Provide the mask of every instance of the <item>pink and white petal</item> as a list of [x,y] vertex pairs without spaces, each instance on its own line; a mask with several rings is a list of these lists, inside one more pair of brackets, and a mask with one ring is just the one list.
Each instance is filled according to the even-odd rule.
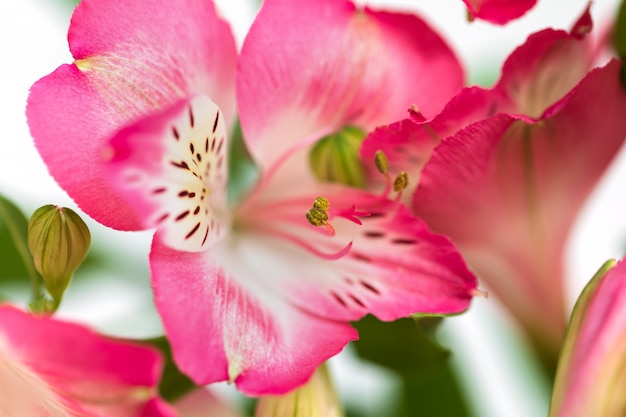
[[[403,204],[344,187],[327,186],[281,201],[275,201],[257,205],[249,212],[259,214],[256,222],[246,215],[240,232],[241,237],[229,245],[227,250],[218,249],[218,259],[233,276],[254,279],[240,283],[246,287],[262,283],[300,308],[328,319],[345,321],[356,320],[370,313],[384,320],[391,320],[418,312],[438,314],[458,313],[465,310],[476,293],[476,279],[466,266],[459,253],[447,238],[430,233],[422,221],[412,216]],[[305,215],[318,195],[326,196],[330,202],[329,221],[332,226],[314,227],[307,222]]]
[[507,59],[503,66],[501,78],[495,88],[511,99],[511,107],[500,111],[517,113],[536,118],[541,117],[545,110],[561,99],[582,80],[590,68],[594,57],[591,43],[586,35],[591,29],[591,20],[588,7],[570,33],[562,30],[547,29],[529,36],[526,42],[515,50]]
[[131,0],[112,2],[104,0],[86,0],[81,2],[74,13],[69,33],[70,48],[76,60],[73,64],[64,65],[32,85],[27,108],[28,122],[37,147],[52,175],[85,212],[104,224],[120,229],[138,229],[141,223],[126,202],[119,198],[104,180],[99,161],[101,147],[117,130],[137,118],[166,107],[194,93],[209,95],[222,108],[228,124],[234,117],[236,49],[229,26],[218,16],[213,3],[201,0],[136,2]]
[[594,70],[558,105],[547,113],[550,117],[533,124],[507,115],[498,115],[471,125],[441,143],[435,150],[424,170],[414,198],[414,211],[436,231],[450,236],[459,247],[471,266],[526,326],[537,332],[552,349],[558,347],[565,327],[562,257],[565,241],[578,211],[623,142],[626,132],[626,97],[619,85],[619,62],[613,61],[606,67]]
[[[222,242],[209,252],[201,253],[177,252],[163,245],[157,238],[154,242],[150,258],[156,305],[173,348],[174,358],[179,367],[198,384],[227,380],[234,381],[242,392],[252,395],[284,393],[306,382],[318,365],[341,350],[348,342],[356,338],[356,331],[347,324],[323,319],[295,307],[267,288],[260,271],[253,271],[250,277],[231,276],[218,265],[220,252],[233,252],[221,246],[235,244],[232,238]],[[248,262],[244,258],[237,262]],[[249,286],[241,285],[242,280]]]
[[477,18],[497,24],[503,25],[514,19],[521,17],[536,4],[537,0],[464,0],[470,14],[471,18]]
[[[463,84],[463,73],[458,61],[444,41],[418,17],[357,8],[346,0],[321,0],[313,2],[294,2],[286,0],[269,0],[264,3],[243,45],[237,76],[237,93],[242,126],[248,146],[258,163],[265,168],[270,167],[290,150],[351,124],[367,130],[400,119],[411,104],[417,104],[426,115],[434,115]],[[432,83],[435,78],[440,82]]]
[[[1,306],[0,311],[0,333],[2,344],[3,356],[21,365],[40,378],[63,402],[66,407],[96,417],[112,415],[133,417],[138,416],[156,394],[156,388],[162,368],[162,360],[159,354],[151,348],[105,338],[81,326],[44,317],[34,317],[9,306]],[[166,413],[153,413],[154,416],[170,416]]]
[[189,251],[203,251],[210,247],[223,236],[229,222],[226,204],[227,158],[226,128],[223,115],[217,105],[205,96],[197,96],[189,100],[180,101],[163,112],[151,115],[122,130],[114,136],[104,151],[104,172],[115,190],[126,199],[146,228],[156,227],[163,241],[172,248]]

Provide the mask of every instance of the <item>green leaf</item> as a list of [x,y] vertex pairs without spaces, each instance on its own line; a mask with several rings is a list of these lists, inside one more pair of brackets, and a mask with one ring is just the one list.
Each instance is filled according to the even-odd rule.
[[393,322],[383,322],[370,315],[353,324],[359,332],[359,340],[354,345],[360,357],[403,374],[410,374],[427,372],[444,365],[449,356],[449,352],[438,343],[434,337],[434,331],[441,319],[437,318],[425,318],[418,320],[409,318],[397,320]]
[[171,347],[168,340],[165,336],[144,340],[144,342],[160,350],[165,359],[165,365],[161,381],[159,387],[159,391],[162,397],[167,401],[172,402],[194,389],[196,385],[191,379],[181,372],[174,362],[172,356]]
[[[30,278],[32,283],[42,284],[41,278],[35,269],[33,261],[28,248],[27,238],[28,220],[19,208],[4,196],[0,195],[0,253],[2,257],[2,263],[0,267],[0,282],[22,283],[27,284],[26,278]],[[36,298],[42,294],[36,294]]]
[[622,69],[621,73],[622,77],[622,84],[626,90],[626,69],[623,62],[626,58],[626,0],[624,0],[621,5],[616,19],[614,31],[614,36],[613,40],[614,46],[618,55],[622,60]]

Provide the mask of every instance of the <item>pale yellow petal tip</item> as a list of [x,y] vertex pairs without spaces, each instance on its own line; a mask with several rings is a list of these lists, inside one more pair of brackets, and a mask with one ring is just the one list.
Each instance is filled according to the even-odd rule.
[[78,69],[82,72],[90,71],[93,67],[92,63],[87,59],[81,59],[79,60],[75,60],[74,63]]

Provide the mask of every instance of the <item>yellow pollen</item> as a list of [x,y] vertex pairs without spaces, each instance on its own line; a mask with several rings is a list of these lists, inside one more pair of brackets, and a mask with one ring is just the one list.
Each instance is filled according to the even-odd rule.
[[388,168],[388,161],[386,156],[384,152],[380,150],[377,150],[374,157],[374,161],[377,168],[382,174],[387,174]]
[[395,192],[399,192],[405,189],[408,185],[408,175],[405,171],[401,171],[396,177],[393,183],[393,188]]
[[327,224],[328,220],[328,214],[324,211],[319,209],[313,208],[307,211],[305,215],[309,223],[314,226],[323,226]]
[[330,204],[328,199],[324,197],[317,197],[314,202],[313,205],[313,209],[322,210],[320,211],[326,212],[329,208]]

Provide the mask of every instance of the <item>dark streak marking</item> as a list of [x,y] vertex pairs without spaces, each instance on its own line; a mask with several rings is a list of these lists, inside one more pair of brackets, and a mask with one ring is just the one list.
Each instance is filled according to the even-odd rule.
[[195,153],[195,149],[193,143],[190,143],[189,146],[190,151],[192,155]]
[[192,129],[194,126],[194,117],[193,112],[191,106],[189,109],[190,126]]
[[164,214],[157,219],[157,223],[160,223],[167,219],[169,217],[169,213],[166,213]]
[[412,245],[417,243],[417,241],[413,239],[408,239],[398,238],[396,239],[392,239],[392,241],[390,241],[394,244],[407,245]]
[[217,138],[213,137],[211,145],[211,152],[213,152],[215,148],[216,140],[216,139]]
[[199,221],[194,227],[185,237],[185,239],[187,239],[191,237],[199,228],[201,223]]
[[194,198],[196,195],[196,193],[194,192],[190,192],[188,195],[189,198]]
[[209,147],[209,140],[208,135],[205,140],[205,153],[208,153]]
[[366,231],[363,233],[365,237],[372,238],[381,238],[385,236],[385,233],[378,231]]
[[181,138],[180,137],[178,130],[177,131],[176,127],[172,127],[172,132],[174,136],[174,137],[177,141]]
[[368,257],[368,256],[358,253],[354,252],[353,255],[353,257],[357,260],[365,262],[371,262],[371,258]]
[[167,189],[164,187],[160,187],[155,189],[151,192],[154,194],[159,194],[165,192]]
[[188,191],[184,190],[178,193],[179,198],[180,197],[184,197],[188,195]]
[[196,156],[196,158],[198,162],[202,162],[202,158],[200,153],[197,153]]
[[224,137],[220,138],[220,141],[218,147],[217,152],[218,154],[221,150],[223,146],[224,142]]
[[177,221],[179,221],[185,218],[190,212],[191,211],[187,210],[178,215],[175,219]]
[[347,305],[345,301],[336,293],[333,291],[331,291],[331,295],[335,298],[335,300],[339,303],[344,307],[347,307]]
[[206,228],[204,237],[202,242],[201,245],[202,247],[205,244],[208,236],[209,231],[209,227],[207,226]]
[[195,210],[194,210],[193,214],[196,215],[200,212],[200,206],[196,206]]
[[376,288],[372,286],[372,285],[362,280],[359,280],[360,284],[366,289],[374,293],[375,294],[380,295],[380,291]]
[[215,118],[213,126],[212,132],[215,133],[217,126],[219,118],[219,112],[217,112]]
[[357,304],[361,307],[365,307],[365,304],[357,297],[352,294],[348,293],[348,296]]
[[189,168],[188,164],[184,161],[182,161],[179,163],[172,161],[170,161],[172,165],[178,168],[185,169],[185,170],[189,170]]

